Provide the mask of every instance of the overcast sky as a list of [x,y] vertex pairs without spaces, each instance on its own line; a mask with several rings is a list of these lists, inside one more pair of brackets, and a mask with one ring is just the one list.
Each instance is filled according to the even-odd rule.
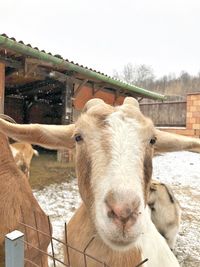
[[160,76],[166,74],[174,72],[178,75],[181,70],[185,70],[192,74],[197,74],[200,70],[200,0],[97,0],[27,0],[1,0],[0,33],[5,33],[9,36],[23,41],[46,51],[62,55],[63,57],[103,72],[112,75],[114,69],[121,70],[125,64],[129,63],[136,64],[146,64],[151,66],[154,70],[156,76]]

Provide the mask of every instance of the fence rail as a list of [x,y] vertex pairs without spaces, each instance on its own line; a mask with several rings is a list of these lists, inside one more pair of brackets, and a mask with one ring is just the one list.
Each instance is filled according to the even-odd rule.
[[185,127],[186,125],[186,108],[187,102],[185,101],[171,101],[169,102],[164,102],[146,103],[142,103],[140,104],[140,108],[143,114],[146,116],[151,118],[156,126],[160,126],[179,127]]

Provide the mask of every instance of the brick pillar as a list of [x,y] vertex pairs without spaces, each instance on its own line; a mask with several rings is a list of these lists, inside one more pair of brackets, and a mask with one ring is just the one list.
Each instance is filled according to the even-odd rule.
[[194,93],[192,94],[188,94],[187,99],[187,118],[186,127],[187,129],[192,131],[193,134],[192,135],[200,138],[200,93]]

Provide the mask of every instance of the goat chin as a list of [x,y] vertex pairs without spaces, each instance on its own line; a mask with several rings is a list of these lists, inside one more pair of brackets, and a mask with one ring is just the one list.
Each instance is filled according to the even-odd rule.
[[[130,267],[136,266],[143,260],[147,258],[150,260],[143,266],[150,267],[178,267],[179,265],[174,255],[163,238],[158,232],[151,220],[149,211],[147,206],[144,213],[145,219],[145,223],[143,227],[143,232],[136,240],[132,240],[132,243],[128,246],[118,248],[112,245],[107,244],[96,231],[96,227],[88,215],[87,209],[83,204],[73,216],[68,225],[68,241],[71,246],[83,252],[87,246],[87,254],[92,256],[96,259],[106,262],[107,265],[113,267],[119,267],[123,266]],[[70,250],[70,261],[72,266],[77,267],[84,266],[84,261],[83,256],[75,251]],[[94,261],[90,263],[89,259],[86,266],[91,267],[103,266]],[[74,234],[78,232],[81,233],[74,238]],[[65,255],[65,261],[68,262],[66,253]],[[94,236],[95,237],[91,243],[90,242]]]
[[134,247],[137,241],[143,233],[143,228],[144,228],[143,224],[143,220],[144,218],[143,217],[138,219],[136,223],[129,229],[128,230],[124,230],[123,228],[118,227],[111,222],[112,223],[104,223],[103,228],[101,224],[101,226],[97,223],[95,223],[96,227],[96,228],[100,237],[107,246],[116,251],[125,251],[129,250]]

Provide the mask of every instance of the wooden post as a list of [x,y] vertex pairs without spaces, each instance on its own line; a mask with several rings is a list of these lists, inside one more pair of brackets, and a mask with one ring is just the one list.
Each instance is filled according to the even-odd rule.
[[0,113],[4,113],[4,103],[5,87],[5,66],[4,64],[0,62]]
[[[62,102],[63,106],[62,111],[62,125],[67,125],[73,122],[73,110],[72,103],[73,87],[73,83],[71,79],[67,79],[64,87],[62,93]],[[70,150],[66,149],[62,150],[59,150],[57,153],[57,160],[60,162],[69,162],[73,160],[72,152]]]
[[66,125],[72,123],[72,113],[73,115],[72,106],[72,100],[73,88],[73,84],[72,80],[68,79],[65,84],[65,87],[63,91],[62,99],[63,107],[62,120],[62,124]]

